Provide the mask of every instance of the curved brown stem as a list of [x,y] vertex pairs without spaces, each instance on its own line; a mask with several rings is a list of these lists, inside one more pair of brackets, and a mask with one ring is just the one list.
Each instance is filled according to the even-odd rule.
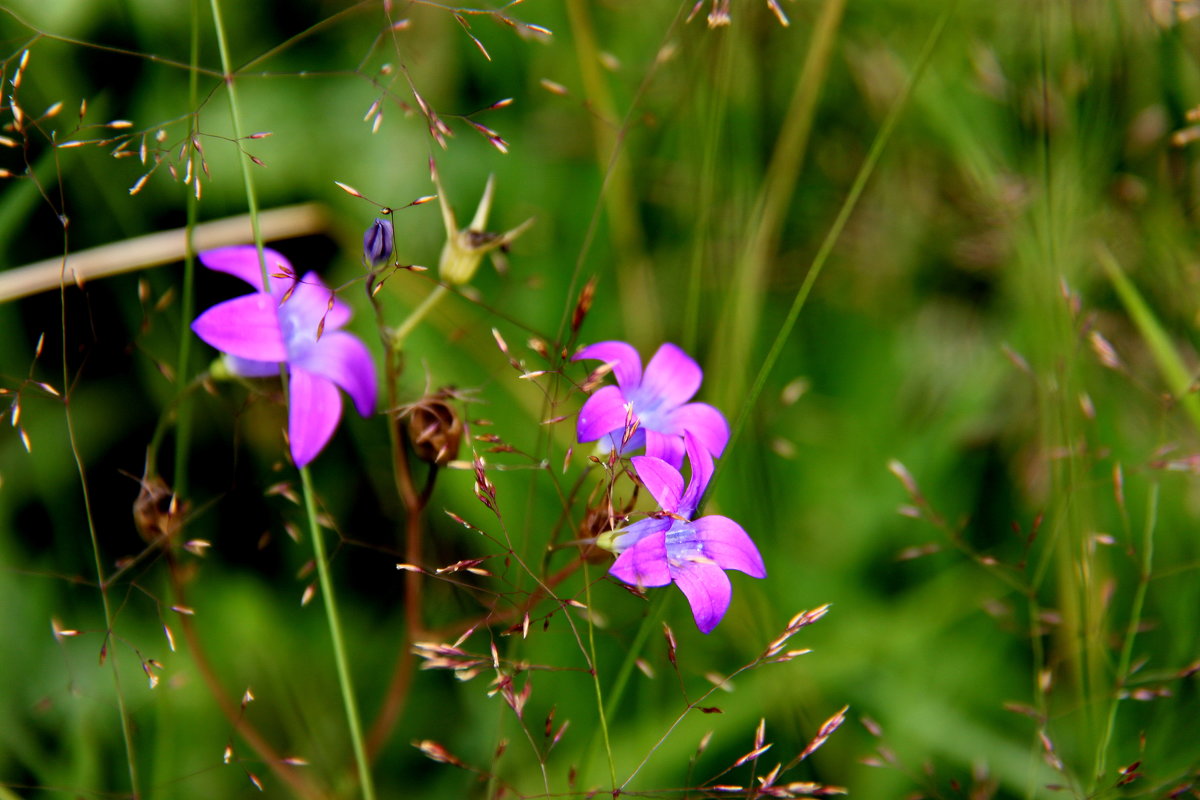
[[[411,683],[413,670],[412,645],[423,629],[421,610],[422,596],[421,574],[405,571],[405,628],[390,681],[376,718],[367,736],[368,758],[374,759],[392,734],[403,710]],[[410,564],[419,565],[421,560],[424,512],[432,483],[423,492],[417,489],[409,459],[409,442],[399,419],[393,412],[398,407],[397,388],[400,356],[389,348],[386,367],[389,404],[389,435],[393,452],[395,488],[405,510],[405,560]]]

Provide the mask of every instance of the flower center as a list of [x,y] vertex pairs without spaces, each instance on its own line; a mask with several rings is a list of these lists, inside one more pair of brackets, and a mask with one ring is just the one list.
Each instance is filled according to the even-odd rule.
[[704,545],[696,536],[695,532],[689,522],[675,522],[667,532],[665,538],[665,546],[668,559],[673,564],[680,565],[690,561],[704,561],[709,560],[704,552]]
[[652,430],[660,431],[664,430],[663,397],[647,391],[641,385],[626,395],[627,402],[632,406],[634,416],[638,419],[640,426]]

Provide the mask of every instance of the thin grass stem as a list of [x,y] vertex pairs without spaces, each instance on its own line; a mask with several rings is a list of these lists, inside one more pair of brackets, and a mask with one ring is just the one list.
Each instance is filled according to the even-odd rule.
[[[742,405],[732,429],[727,451],[737,441],[751,414],[770,374],[781,354],[817,279],[820,275],[858,202],[914,90],[930,61],[943,32],[957,5],[956,0],[945,7],[935,22],[917,58],[913,70],[875,137],[864,161],[859,170],[848,194],[814,258],[803,283],[799,289]],[[713,483],[719,478],[729,460],[723,457],[718,465]]]
[[[305,466],[299,470],[303,489],[304,505],[313,542],[319,577],[342,695],[362,790],[365,800],[374,800],[375,794],[344,645],[341,626],[324,546],[323,535],[317,517],[316,504],[309,471]],[[235,141],[242,141],[242,125],[235,81],[220,9],[220,0],[210,0],[226,86],[228,92]],[[251,227],[260,264],[263,287],[270,286],[269,273],[265,258],[262,233],[258,218],[259,208],[249,161],[242,157],[241,163]],[[286,398],[287,392],[287,364],[280,364],[280,370]]]
[[594,622],[592,616],[591,582],[589,572],[589,566],[585,561],[583,567],[586,602],[589,612],[587,616],[588,634],[588,645],[590,652],[590,670],[596,698],[598,716],[609,769],[612,790],[615,798],[618,792],[615,762],[610,741],[607,719],[606,706],[600,683],[594,633]]
[[[184,273],[181,295],[181,314],[184,322],[181,326],[177,362],[176,379],[180,388],[177,394],[175,459],[172,480],[175,492],[181,496],[187,493],[187,470],[190,445],[192,404],[185,396],[190,375],[191,333],[187,323],[194,314],[194,279],[196,255],[194,233],[198,220],[198,200],[191,190],[186,195],[186,213]],[[198,72],[200,40],[200,0],[190,2],[191,20],[190,61],[193,68],[189,74],[188,93],[190,109],[197,109],[199,101]],[[192,138],[198,133],[198,117],[194,114],[189,121],[189,133]]]
[[[64,271],[60,286],[60,305],[62,336],[63,385],[66,390],[63,406],[69,444],[78,474],[85,514],[105,621],[105,633],[102,653],[106,654],[111,665],[132,796],[136,800],[141,797],[140,787],[132,727],[120,680],[117,653],[113,647],[114,616],[105,581],[104,569],[83,459],[78,444],[71,407],[72,398],[68,356],[67,307],[64,257]],[[64,253],[66,249],[66,236],[64,232]]]
[[442,299],[446,294],[448,290],[446,285],[439,283],[420,303],[391,335],[390,345],[393,350],[400,351],[405,341],[415,328]]
[[1141,623],[1143,609],[1151,577],[1153,560],[1154,531],[1157,523],[1159,484],[1155,481],[1150,487],[1142,539],[1142,548],[1138,582],[1132,603],[1130,617],[1116,669],[1116,687],[1110,701],[1105,729],[1096,753],[1093,778],[1097,780],[1105,775],[1107,754],[1113,738],[1118,710],[1132,661],[1134,643]]
[[329,570],[322,529],[318,520],[314,494],[308,467],[300,468],[305,510],[313,543],[318,575],[332,641],[341,691],[363,794],[365,800],[374,800],[375,792],[354,693],[351,673],[349,669],[337,605]]

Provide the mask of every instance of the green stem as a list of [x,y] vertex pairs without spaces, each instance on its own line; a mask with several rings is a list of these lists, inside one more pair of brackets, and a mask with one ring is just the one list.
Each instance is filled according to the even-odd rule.
[[725,119],[733,71],[733,47],[728,36],[706,37],[716,51],[716,62],[710,108],[703,128],[706,133],[700,175],[698,214],[693,242],[684,306],[683,341],[686,352],[696,352],[700,329],[701,288],[703,281],[703,267],[713,210],[716,179],[715,175],[722,128],[721,120]]
[[[310,474],[304,467],[300,471],[305,507],[315,551],[321,589],[324,599],[340,684],[363,794],[365,800],[374,800],[375,794],[347,662],[335,596],[329,574],[321,528],[318,521]],[[229,97],[234,139],[240,144],[242,140],[242,126],[236,87],[218,0],[210,0],[212,9],[225,82]],[[259,259],[264,288],[269,286],[269,273],[264,255],[262,233],[258,218],[259,210],[250,164],[246,158],[242,158],[241,163],[253,236]],[[287,367],[281,363],[281,378],[287,395]]]
[[[102,602],[105,621],[105,636],[102,652],[106,653],[112,666],[115,691],[119,713],[133,800],[138,800],[141,796],[133,737],[131,724],[121,685],[115,648],[109,648],[113,642],[114,620],[103,564],[87,483],[85,467],[79,449],[71,409],[71,393],[67,391],[64,401],[64,413],[70,446],[79,477],[85,513],[93,554],[98,586]],[[63,386],[71,387],[67,354],[68,340],[64,275],[64,281],[60,283],[61,324],[63,333],[62,342]]]
[[[828,260],[902,114],[914,89],[927,67],[943,31],[957,4],[952,2],[943,11],[932,28],[903,91],[890,110],[874,140],[868,153],[834,222],[823,241],[778,333],[745,399],[731,432],[729,447],[736,441],[754,409],[768,377],[781,354],[815,283]],[[713,481],[718,479],[728,460],[722,458]]]
[[445,284],[438,284],[411,313],[397,329],[392,333],[391,346],[394,351],[400,351],[405,340],[429,312],[438,304],[448,291]]
[[1159,488],[1158,483],[1152,483],[1148,502],[1147,515],[1144,529],[1139,580],[1132,603],[1130,618],[1116,671],[1117,686],[1110,703],[1106,727],[1095,758],[1096,767],[1093,779],[1097,780],[1103,777],[1106,769],[1106,757],[1114,732],[1118,709],[1131,665],[1134,643],[1141,619],[1151,574],[1153,555],[1153,532],[1156,526]]
[[[176,442],[173,482],[175,492],[180,495],[187,495],[187,459],[190,447],[191,419],[191,404],[185,397],[190,374],[191,333],[189,326],[181,325],[176,377],[177,385],[181,387],[176,397],[177,407]],[[188,191],[186,197],[187,221],[185,239],[185,253],[183,285],[181,295],[181,314],[185,323],[192,318],[194,310],[194,286],[195,252],[193,235],[198,219],[198,202],[194,191]],[[189,108],[195,110],[199,105],[198,70],[200,38],[199,33],[200,0],[191,0],[192,33],[190,47]],[[193,113],[189,125],[189,136],[195,136],[198,130],[198,115]]]
[[346,655],[338,610],[329,571],[322,530],[318,521],[314,494],[308,467],[300,468],[305,510],[313,543],[316,563],[333,647],[340,685],[364,798],[374,800],[375,794],[350,672]]
[[[220,0],[210,0],[225,84],[228,92],[234,140],[240,148],[242,139],[242,129],[240,108],[227,40],[220,10]],[[258,252],[264,287],[269,286],[269,273],[263,254],[263,241],[258,216],[259,210],[250,163],[245,157],[239,159],[243,175],[253,238]]]
[[614,798],[617,793],[617,783],[614,760],[609,735],[606,710],[599,679],[592,614],[591,584],[588,565],[585,560],[583,565],[586,600],[589,611],[587,616],[588,628],[588,639],[590,667],[596,699],[601,731],[607,758]]

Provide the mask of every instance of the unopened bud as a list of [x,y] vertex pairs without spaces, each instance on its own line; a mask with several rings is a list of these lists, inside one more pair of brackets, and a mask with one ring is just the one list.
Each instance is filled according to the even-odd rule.
[[388,219],[376,218],[364,234],[364,258],[373,268],[390,261],[393,251],[394,234],[392,222]]

